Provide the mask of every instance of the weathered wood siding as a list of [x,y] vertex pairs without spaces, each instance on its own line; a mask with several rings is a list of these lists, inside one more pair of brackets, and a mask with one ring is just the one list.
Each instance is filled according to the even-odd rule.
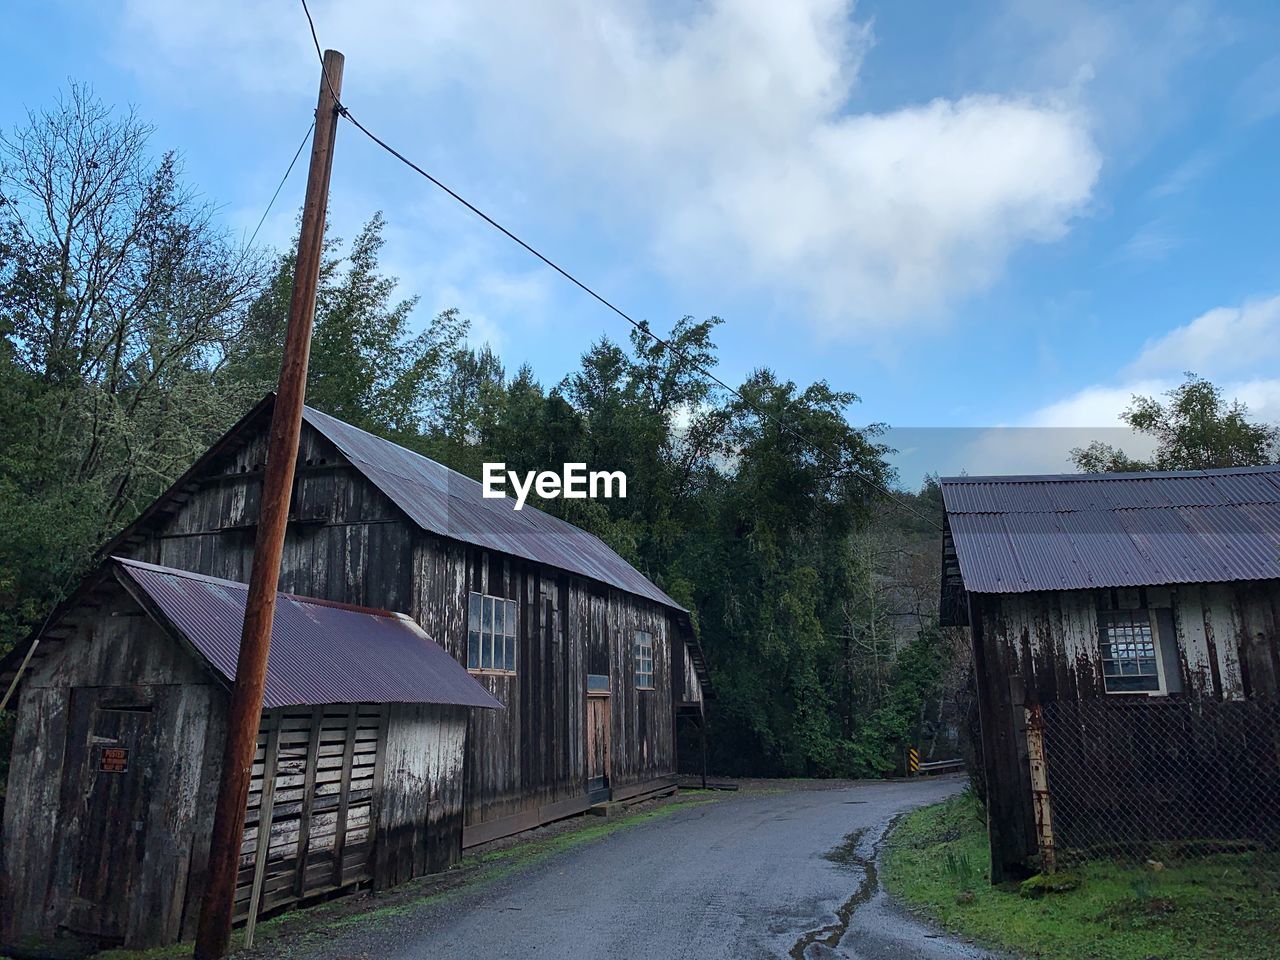
[[[700,685],[681,646],[673,675],[674,625],[665,607],[520,558],[492,552],[422,531],[315,430],[304,424],[289,528],[282,558],[280,589],[298,594],[410,613],[436,642],[465,664],[467,593],[472,590],[517,601],[520,632],[515,676],[483,675],[482,682],[507,708],[501,711],[473,711],[469,723],[465,815],[468,826],[516,817],[522,827],[586,807],[586,674],[606,674],[611,680],[611,786],[628,787],[675,774],[673,678],[682,680],[687,699],[700,699]],[[265,423],[197,480],[176,510],[158,517],[128,551],[137,559],[244,582],[249,578],[266,442]],[[654,637],[654,691],[635,690],[632,647],[636,630],[648,630]]]
[[391,705],[381,770],[382,791],[378,801],[378,842],[374,875],[376,887],[388,887],[428,873],[443,871],[461,858],[463,802],[463,770],[467,720],[466,708],[404,704]]
[[[65,645],[26,676],[20,697],[0,855],[0,934],[9,946],[69,937],[93,945],[156,946],[194,935],[200,907],[224,740],[227,690],[201,661],[160,627],[119,587]],[[235,900],[236,920],[362,883],[385,887],[455,864],[462,847],[463,765],[467,710],[459,706],[354,704],[280,708],[263,712],[252,774]],[[103,748],[125,750],[122,771],[105,770]]]
[[[292,593],[396,611],[411,607],[414,527],[384,494],[349,465],[324,437],[304,423],[290,513],[291,519],[281,561],[280,589]],[[253,433],[206,477],[200,478],[186,502],[129,555],[137,559],[242,582],[249,580],[265,457],[266,434]]]
[[682,670],[676,671],[675,678],[677,685],[674,695],[677,703],[701,703],[703,699],[702,685],[691,653],[688,647],[682,643],[680,649],[679,659],[683,666]]
[[[214,679],[120,592],[117,601],[106,605],[55,655],[27,676],[21,693],[10,772],[11,789],[6,807],[0,876],[4,877],[4,935],[9,942],[67,934],[135,947],[170,941],[193,932],[204,869],[220,764],[204,750],[210,737],[221,744],[223,692]],[[127,750],[127,769],[119,773],[103,771],[102,748],[113,746]]]
[[[468,826],[507,820],[516,829],[587,805],[586,676],[593,673],[610,677],[610,787],[622,788],[675,774],[671,665],[672,626],[668,612],[656,604],[526,561],[420,533],[413,566],[418,593],[412,612],[425,631],[461,662],[466,663],[467,599],[470,591],[517,600],[518,639],[516,675],[476,674],[506,710],[472,712],[468,737],[465,820]],[[633,640],[640,629],[654,637],[654,690],[635,689]]]
[[[370,704],[281,708],[263,712],[248,799],[235,898],[234,919],[244,919],[254,906],[258,915],[298,901],[371,881],[374,876],[375,810],[380,794],[380,754],[386,737],[389,706]],[[221,744],[209,744],[211,751],[221,750]],[[425,804],[418,813],[425,818]]]
[[970,596],[973,642],[983,728],[984,766],[988,785],[994,880],[1019,871],[1036,846],[1026,743],[1025,710],[1028,705],[1105,697],[1099,648],[1098,612],[1111,609],[1150,609],[1157,626],[1170,695],[1223,700],[1277,697],[1280,666],[1280,583],[1267,582]]

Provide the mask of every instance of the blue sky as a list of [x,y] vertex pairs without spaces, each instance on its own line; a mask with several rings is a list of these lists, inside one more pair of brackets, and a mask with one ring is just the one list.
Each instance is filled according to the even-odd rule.
[[[1267,419],[1280,420],[1280,176],[1280,9],[1272,3],[969,3],[722,0],[694,5],[612,0],[511,5],[474,0],[313,2],[320,39],[348,55],[344,99],[363,122],[637,315],[662,328],[683,314],[720,316],[721,375],[734,382],[762,363],[799,382],[823,378],[864,398],[849,419],[891,423],[906,482],[926,471],[1025,472],[1061,468],[1065,450],[1114,425],[1131,392],[1167,389],[1188,369],[1213,378]],[[8,127],[75,77],[157,125],[153,144],[182,151],[189,180],[216,202],[231,229],[251,230],[309,122],[318,71],[302,11],[294,1],[19,3],[6,17],[0,125]],[[345,237],[378,208],[389,220],[386,260],[407,294],[421,295],[420,322],[447,305],[460,307],[513,368],[526,359],[551,384],[602,334],[624,340],[625,325],[343,126],[332,186],[333,226]],[[296,172],[260,236],[276,244],[288,240],[304,179]]]

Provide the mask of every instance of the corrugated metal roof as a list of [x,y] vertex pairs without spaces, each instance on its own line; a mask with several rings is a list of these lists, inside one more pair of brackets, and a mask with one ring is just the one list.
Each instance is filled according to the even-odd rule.
[[[405,615],[279,593],[276,602],[263,708],[344,703],[420,703],[492,708],[502,707],[462,666]],[[169,623],[228,681],[234,681],[247,595],[247,585],[122,558],[113,558],[126,578],[139,588]]]
[[441,464],[307,406],[303,419],[332,442],[351,463],[423,529],[437,534],[573,572],[682,611],[682,607],[595,536],[528,504],[516,512],[512,498],[484,499],[481,484]]
[[965,588],[978,594],[1231,581],[1280,578],[1280,465],[1200,471],[995,477],[954,477],[941,480],[948,525]]

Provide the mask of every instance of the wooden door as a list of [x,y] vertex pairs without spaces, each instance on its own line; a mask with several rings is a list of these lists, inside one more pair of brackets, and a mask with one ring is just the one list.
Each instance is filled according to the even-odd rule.
[[589,692],[587,700],[587,752],[588,794],[592,802],[600,802],[609,798],[610,750],[610,699],[607,693]]
[[130,932],[129,913],[143,869],[154,770],[153,703],[148,688],[85,687],[71,690],[60,803],[65,820],[59,847],[59,871],[70,878],[71,893],[62,925],[72,932],[105,943],[122,942]]

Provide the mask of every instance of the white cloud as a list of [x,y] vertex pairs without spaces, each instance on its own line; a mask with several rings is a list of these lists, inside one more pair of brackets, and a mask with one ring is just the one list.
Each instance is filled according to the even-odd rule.
[[1151,264],[1163,259],[1183,242],[1181,237],[1169,230],[1163,221],[1157,220],[1143,225],[1118,249],[1116,256],[1117,260],[1140,264]]
[[1254,69],[1241,85],[1234,98],[1234,107],[1245,122],[1258,123],[1268,120],[1280,113],[1280,56],[1276,56],[1264,62]]
[[1030,427],[1071,428],[1117,427],[1121,425],[1120,414],[1130,403],[1134,395],[1153,395],[1162,393],[1170,387],[1171,381],[1156,379],[1132,381],[1119,386],[1089,386],[1072,395],[1038,409],[1026,416],[1022,424]]
[[1242,371],[1253,370],[1280,357],[1280,295],[1274,297],[1247,302],[1240,306],[1215,308],[1162,336],[1149,341],[1129,369],[1129,374],[1174,373],[1192,371],[1213,379],[1224,376],[1238,376]]
[[1116,446],[1135,458],[1147,457],[1155,447],[1151,438],[1132,432],[1120,418],[1135,396],[1161,396],[1182,383],[1184,371],[1190,370],[1212,379],[1228,401],[1237,400],[1247,405],[1251,419],[1280,424],[1280,377],[1268,375],[1280,348],[1280,296],[1210,311],[1148,343],[1115,383],[1090,385],[1028,413],[1015,424],[987,429],[952,431],[946,442],[935,438],[934,449],[941,451],[941,469],[951,473],[963,470],[976,474],[1060,472],[1073,470],[1068,451],[1096,440]]
[[[833,333],[896,325],[936,314],[947,301],[981,290],[998,277],[1015,249],[1060,238],[1090,200],[1102,164],[1085,113],[1053,97],[991,93],[938,100],[875,113],[848,111],[874,37],[868,24],[855,21],[852,0],[714,0],[677,15],[660,4],[602,0],[519,5],[452,0],[425,5],[405,0],[373,0],[360,4],[314,3],[322,38],[341,45],[350,59],[346,99],[358,112],[374,102],[398,141],[430,137],[430,117],[444,101],[473,111],[482,141],[511,157],[536,190],[539,178],[569,185],[601,219],[635,217],[649,239],[652,260],[686,283],[731,284],[778,298],[799,297]],[[294,86],[309,37],[300,16],[240,0],[198,17],[163,0],[131,0],[121,29],[148,48],[142,70],[191,83],[214,82],[270,93]],[[221,58],[234,75],[193,79],[192,57]],[[420,132],[407,118],[424,117]]]
[[1192,185],[1209,173],[1220,160],[1219,149],[1202,148],[1196,151],[1176,166],[1148,192],[1150,197],[1157,199],[1170,197],[1184,192]]

